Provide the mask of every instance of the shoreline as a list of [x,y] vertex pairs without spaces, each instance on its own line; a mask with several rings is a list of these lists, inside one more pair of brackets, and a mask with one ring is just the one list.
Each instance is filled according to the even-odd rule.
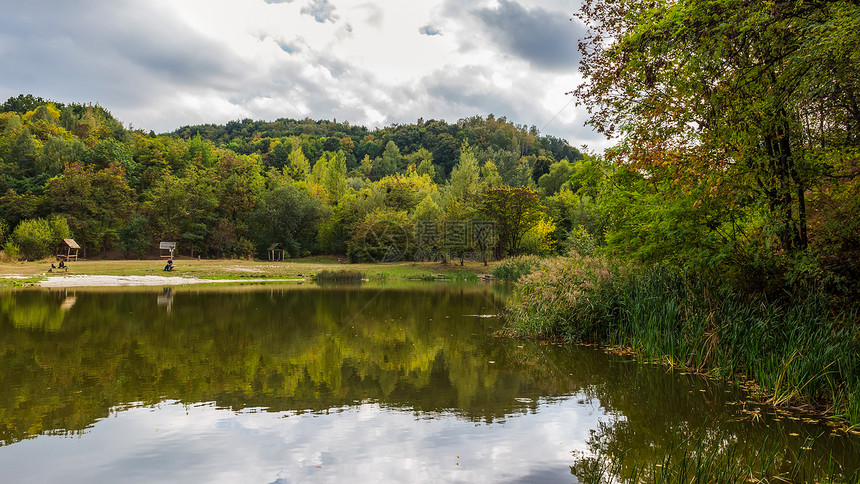
[[108,287],[141,286],[191,285],[198,284],[275,282],[302,282],[307,280],[303,278],[279,279],[260,278],[256,279],[203,279],[195,277],[177,276],[121,276],[99,275],[65,275],[63,276],[49,276],[40,281],[33,283],[35,287],[59,288],[72,287]]
[[313,280],[319,273],[347,271],[361,274],[362,278],[373,281],[440,280],[484,280],[493,267],[471,262],[463,266],[430,262],[358,263],[354,264],[344,263],[334,257],[310,257],[281,262],[254,260],[220,259],[175,259],[179,269],[167,273],[163,271],[163,262],[153,260],[83,260],[71,262],[69,271],[51,271],[51,260],[28,262],[0,262],[0,289],[25,286],[32,287],[132,286],[231,283],[296,282]]

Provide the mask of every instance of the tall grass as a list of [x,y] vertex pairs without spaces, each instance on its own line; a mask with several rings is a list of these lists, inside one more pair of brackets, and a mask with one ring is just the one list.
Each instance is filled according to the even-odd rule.
[[529,274],[538,267],[539,267],[544,259],[538,256],[529,255],[518,256],[505,259],[498,264],[492,271],[493,277],[506,282],[514,282],[518,280],[522,277]]
[[314,281],[319,282],[360,282],[365,278],[364,274],[358,271],[350,270],[322,270],[313,277]]
[[781,302],[741,295],[724,286],[662,267],[634,269],[612,265],[599,259],[558,259],[546,264],[539,270],[521,279],[514,291],[505,329],[512,335],[565,339],[571,341],[630,346],[643,357],[727,377],[744,377],[754,380],[773,404],[825,404],[853,425],[860,424],[860,332],[852,324],[855,314],[834,314],[828,310],[827,299],[814,289],[804,294],[788,294]]

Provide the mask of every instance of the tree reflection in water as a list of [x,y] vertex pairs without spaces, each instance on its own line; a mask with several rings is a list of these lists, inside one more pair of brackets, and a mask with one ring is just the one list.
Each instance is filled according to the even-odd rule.
[[389,287],[248,286],[195,288],[52,291],[26,290],[5,293],[0,300],[0,441],[6,445],[44,433],[79,433],[116,410],[168,400],[191,404],[209,402],[226,409],[260,408],[270,412],[319,412],[371,402],[433,418],[444,415],[477,422],[499,422],[511,416],[537,412],[540,404],[575,394],[605,414],[600,425],[592,429],[587,452],[571,456],[571,472],[582,482],[606,482],[607,475],[628,476],[635,470],[647,480],[654,478],[654,463],[685,450],[728,462],[753,462],[763,449],[773,449],[778,466],[790,465],[803,453],[809,468],[824,468],[832,456],[835,468],[847,472],[857,468],[859,451],[856,437],[820,437],[810,452],[802,450],[806,440],[830,429],[769,414],[753,422],[731,402],[742,397],[736,389],[585,347],[567,347],[491,337],[500,324],[498,318],[476,316],[499,314],[502,299],[488,286],[423,285],[405,288]]

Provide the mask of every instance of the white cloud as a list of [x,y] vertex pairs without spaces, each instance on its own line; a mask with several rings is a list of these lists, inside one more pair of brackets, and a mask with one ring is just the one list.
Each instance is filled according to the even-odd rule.
[[[556,116],[568,100],[563,94],[574,87],[576,65],[569,42],[579,27],[568,21],[570,7],[568,3],[502,0],[498,2],[435,0],[422,2],[347,0],[182,0],[121,0],[109,3],[87,0],[70,4],[37,0],[8,5],[0,21],[0,64],[7,66],[0,82],[0,98],[28,93],[65,102],[99,102],[121,120],[144,129],[169,132],[185,124],[223,123],[236,118],[271,119],[282,117],[347,120],[372,127],[390,123],[411,123],[420,117],[455,121],[459,118],[492,113],[519,124],[532,125],[577,144],[599,140],[598,135],[582,127],[582,111],[569,105]],[[541,21],[550,26],[540,32]]]

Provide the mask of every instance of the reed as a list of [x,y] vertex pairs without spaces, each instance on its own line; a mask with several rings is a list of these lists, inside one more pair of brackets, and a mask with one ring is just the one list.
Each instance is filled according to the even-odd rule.
[[497,279],[507,282],[514,282],[518,280],[522,277],[529,274],[542,264],[543,258],[532,255],[526,255],[524,256],[518,256],[505,259],[498,263],[492,271],[492,275]]
[[358,271],[350,270],[322,270],[314,276],[314,281],[321,282],[359,282],[365,279],[364,274]]
[[533,273],[522,278],[515,287],[507,315],[506,333],[512,336],[527,336],[581,342],[628,346],[645,358],[729,378],[740,377],[754,381],[763,391],[762,397],[776,405],[807,403],[830,406],[830,410],[853,425],[860,424],[860,355],[857,350],[860,333],[852,323],[857,317],[852,313],[833,314],[821,292],[811,289],[802,294],[787,294],[782,300],[772,301],[760,296],[742,295],[723,285],[663,267],[637,268],[612,264],[599,259],[557,259],[546,263]]

